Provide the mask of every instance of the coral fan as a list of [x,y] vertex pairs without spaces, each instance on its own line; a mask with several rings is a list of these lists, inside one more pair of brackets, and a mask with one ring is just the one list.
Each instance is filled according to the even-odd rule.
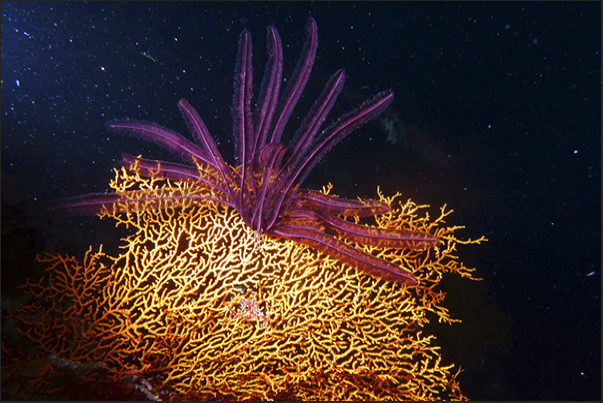
[[[139,398],[160,399],[301,399],[306,400],[463,399],[452,365],[443,365],[433,337],[422,332],[430,311],[442,322],[456,322],[442,305],[444,293],[436,290],[444,273],[451,272],[471,279],[473,269],[468,269],[455,257],[455,245],[460,242],[453,233],[461,227],[445,227],[444,218],[451,212],[442,207],[440,216],[432,222],[423,207],[409,200],[403,203],[379,194],[381,200],[392,203],[393,211],[375,218],[377,227],[433,232],[443,243],[427,250],[389,249],[357,245],[353,246],[407,268],[419,280],[416,285],[397,284],[374,278],[301,244],[273,236],[258,237],[232,208],[207,201],[186,206],[187,198],[175,198],[160,210],[149,209],[132,201],[103,214],[133,229],[118,257],[89,249],[81,263],[74,258],[55,255],[40,256],[40,261],[49,265],[44,280],[24,286],[34,300],[14,314],[21,322],[20,330],[36,344],[30,353],[22,357],[3,344],[3,398],[6,382],[20,382],[27,376],[15,369],[17,362],[37,362],[38,371],[27,379],[47,397],[60,388],[51,374],[69,369],[72,377],[96,386],[109,384],[140,393]],[[111,186],[117,193],[135,189],[145,192],[191,194],[197,191],[194,184],[157,178],[145,179],[135,168],[118,170]]]

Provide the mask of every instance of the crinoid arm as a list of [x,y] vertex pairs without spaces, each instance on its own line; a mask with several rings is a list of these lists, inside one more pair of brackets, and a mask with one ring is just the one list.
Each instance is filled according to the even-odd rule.
[[59,200],[53,203],[49,208],[50,211],[59,215],[88,215],[93,216],[99,214],[102,210],[104,206],[111,206],[120,202],[122,196],[115,193],[91,193],[75,197]]
[[264,228],[269,230],[276,222],[279,215],[293,196],[296,187],[300,185],[318,162],[333,146],[342,140],[352,131],[379,114],[393,101],[393,92],[385,91],[376,95],[356,109],[344,115],[326,129],[308,146],[300,151],[300,157],[295,159],[296,163],[294,166],[283,165],[277,179],[272,187],[271,198],[274,198],[270,212],[265,215],[266,221]]
[[340,197],[334,197],[318,191],[304,189],[300,189],[295,196],[295,202],[298,206],[302,206],[314,210],[330,214],[348,217],[356,216],[359,217],[369,217],[386,213],[391,211],[391,207],[386,203],[382,201],[370,199],[362,200],[345,199]]
[[120,120],[107,122],[107,128],[115,132],[126,134],[146,140],[154,142],[166,149],[179,156],[188,162],[194,164],[198,161],[202,161],[211,165],[213,164],[206,152],[176,132],[153,123],[132,119]]
[[333,237],[326,234],[319,229],[313,226],[298,226],[281,224],[272,230],[273,233],[287,238],[294,239],[298,242],[309,246],[339,261],[350,265],[371,276],[398,283],[414,285],[417,281],[412,273],[392,263],[361,251]]
[[141,176],[149,178],[163,178],[175,181],[182,181],[201,182],[224,194],[227,194],[227,189],[219,177],[216,171],[210,168],[209,165],[200,163],[195,167],[188,165],[164,161],[154,160],[137,157],[124,153],[122,156],[121,165],[128,169],[138,170]]
[[316,213],[317,217],[321,219],[328,229],[332,231],[339,236],[349,241],[381,248],[408,249],[424,249],[430,247],[437,246],[441,241],[437,238],[433,237],[428,234],[418,231],[403,230],[373,227],[353,223],[328,214]]

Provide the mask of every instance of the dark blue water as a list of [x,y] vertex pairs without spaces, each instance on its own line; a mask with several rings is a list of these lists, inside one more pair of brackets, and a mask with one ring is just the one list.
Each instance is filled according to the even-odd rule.
[[[83,254],[89,244],[116,248],[123,233],[95,218],[50,218],[41,209],[54,198],[105,191],[122,152],[177,161],[155,145],[113,134],[103,126],[107,120],[128,117],[153,121],[185,134],[187,129],[175,104],[183,96],[199,111],[227,159],[234,163],[230,109],[238,35],[245,27],[253,34],[256,86],[264,69],[266,25],[275,24],[283,39],[286,77],[290,75],[303,44],[305,22],[311,14],[318,23],[320,40],[315,67],[295,118],[301,119],[332,73],[343,66],[349,78],[329,121],[378,92],[392,87],[397,98],[384,115],[353,133],[324,158],[305,183],[313,189],[332,181],[339,195],[374,197],[377,184],[387,193],[398,191],[420,203],[430,203],[434,212],[445,202],[456,211],[447,223],[467,225],[461,237],[488,236],[487,244],[459,248],[459,256],[485,280],[478,283],[448,278],[443,285],[448,294],[446,304],[463,323],[452,326],[434,325],[445,363],[456,363],[465,369],[459,377],[464,393],[472,399],[601,400],[601,86],[601,3],[173,3],[67,3],[1,2],[2,279],[3,302],[19,295],[15,287],[29,276],[38,277],[42,268],[34,263],[35,255],[45,251]],[[395,128],[388,142],[384,126]]]

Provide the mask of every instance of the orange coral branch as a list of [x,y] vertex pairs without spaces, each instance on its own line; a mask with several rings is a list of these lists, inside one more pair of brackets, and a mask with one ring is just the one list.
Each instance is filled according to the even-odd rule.
[[[37,343],[40,363],[49,354],[75,367],[100,362],[112,382],[123,382],[148,397],[210,399],[348,399],[424,399],[463,399],[452,365],[443,365],[434,337],[417,330],[428,322],[427,312],[435,313],[439,321],[454,322],[442,304],[444,293],[436,290],[444,272],[452,272],[471,279],[473,270],[462,265],[454,254],[458,240],[453,233],[461,227],[444,227],[444,218],[452,211],[441,209],[439,218],[431,222],[423,207],[409,201],[376,218],[377,227],[436,234],[443,242],[441,246],[420,250],[397,249],[352,245],[410,270],[419,281],[416,286],[398,285],[367,276],[352,267],[293,242],[271,237],[258,238],[232,209],[209,202],[167,205],[158,211],[133,200],[103,214],[135,230],[125,241],[124,252],[115,258],[89,248],[81,264],[74,258],[50,254],[38,258],[48,266],[44,282],[26,284],[25,290],[37,301],[22,307],[16,315],[23,323],[22,333]],[[117,191],[150,194],[197,194],[194,184],[141,178],[135,169],[118,171],[112,186]],[[393,206],[394,198],[380,196],[381,201]],[[484,238],[462,242],[479,243]],[[53,368],[46,363],[46,374]]]

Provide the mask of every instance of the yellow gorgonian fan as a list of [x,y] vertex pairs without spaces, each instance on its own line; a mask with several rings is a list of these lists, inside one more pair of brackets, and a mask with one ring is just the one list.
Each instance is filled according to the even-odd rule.
[[[434,232],[442,241],[440,247],[420,251],[354,246],[404,267],[417,278],[417,285],[398,284],[377,279],[306,246],[278,237],[258,237],[232,208],[211,202],[182,205],[183,198],[176,198],[154,211],[133,200],[117,214],[106,209],[104,216],[130,228],[133,234],[124,239],[123,252],[116,257],[90,248],[81,263],[74,258],[48,254],[39,260],[49,265],[44,280],[26,285],[25,291],[36,299],[14,314],[22,323],[21,331],[36,344],[28,356],[12,355],[6,346],[3,350],[3,365],[10,369],[2,374],[15,382],[32,382],[40,396],[51,397],[70,386],[58,381],[55,373],[69,370],[80,382],[107,385],[154,399],[241,400],[245,399],[358,400],[420,400],[463,399],[452,365],[443,365],[435,338],[422,332],[430,311],[442,322],[456,322],[442,305],[444,293],[436,290],[444,272],[471,278],[473,269],[466,268],[455,255],[457,227],[445,227],[444,218],[451,212],[442,207],[439,217],[431,222],[424,206],[379,195],[381,200],[396,206],[392,211],[375,219],[378,227]],[[148,193],[189,195],[198,192],[194,184],[142,177],[136,170],[121,169],[111,185],[117,193],[134,190]],[[25,362],[35,362],[35,377],[19,373]]]

